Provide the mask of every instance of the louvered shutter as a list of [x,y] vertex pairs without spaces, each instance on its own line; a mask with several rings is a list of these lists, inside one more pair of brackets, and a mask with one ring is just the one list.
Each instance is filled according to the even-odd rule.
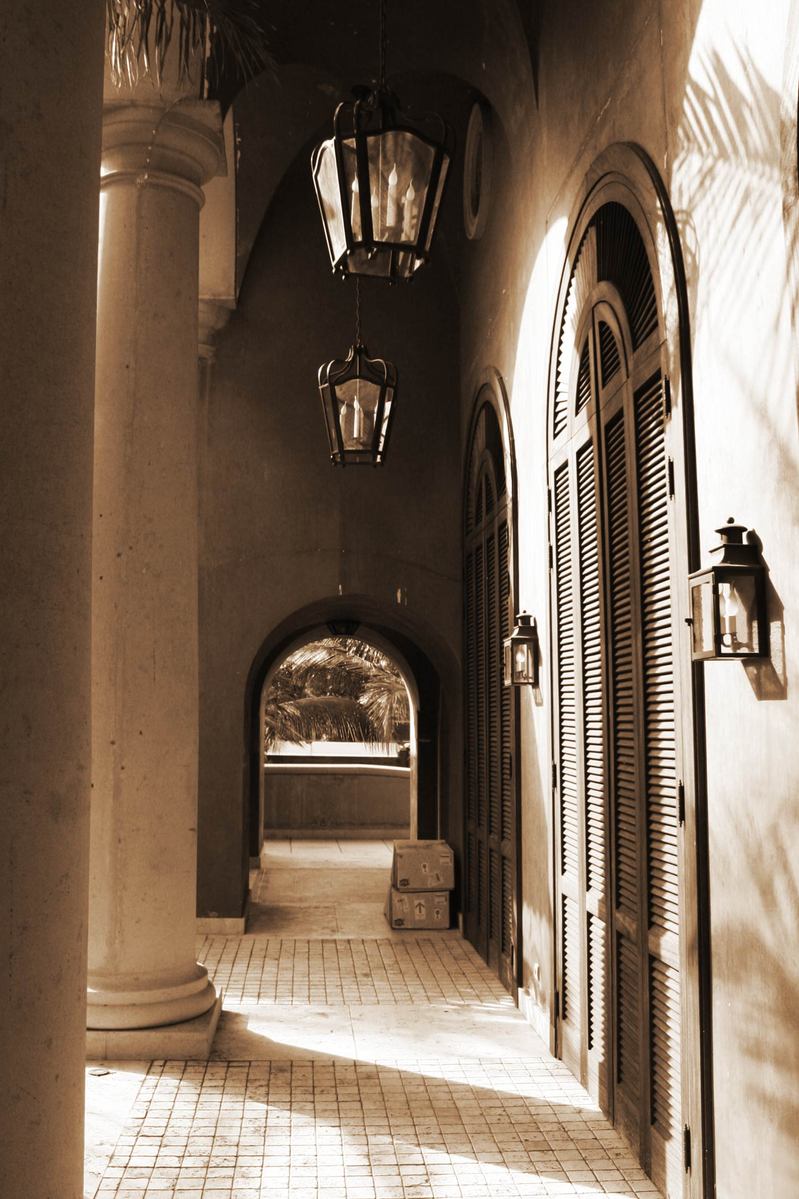
[[581,837],[577,690],[578,648],[572,504],[571,460],[567,458],[555,471],[553,491],[555,596],[557,651],[557,754],[556,758],[559,824],[558,879],[560,919],[559,937],[560,993],[560,1032],[562,1057],[578,1077],[582,1077],[583,985],[583,939],[580,907],[581,879]]
[[[553,408],[551,468],[554,746],[557,812],[557,950],[560,1003],[558,1045],[562,1057],[639,1150],[643,1164],[669,1199],[683,1194],[681,1061],[680,854],[676,801],[681,770],[676,718],[673,582],[675,551],[672,521],[656,297],[646,251],[632,216],[620,203],[601,207],[581,242],[567,292],[559,340]],[[588,327],[578,355],[573,334]]]
[[608,522],[607,540],[610,620],[609,637],[610,661],[611,778],[615,857],[614,863],[615,1009],[615,1097],[616,1119],[634,1143],[640,1143],[642,992],[640,977],[640,884],[643,807],[639,774],[639,708],[634,657],[636,618],[632,561],[632,538],[625,413],[623,408],[605,426],[605,468]]
[[607,840],[602,630],[602,612],[599,511],[595,444],[589,439],[576,453],[576,478],[581,645],[580,659],[582,744],[581,761],[584,873],[582,886],[586,918],[583,940],[586,956],[586,1084],[593,1095],[607,1107],[606,1027],[607,937],[606,910],[606,866]]
[[[515,730],[515,699],[502,681],[502,640],[510,631],[511,523],[502,467],[487,451],[486,421],[495,418],[485,407],[477,424],[476,451],[483,455],[483,466],[475,479],[475,493],[468,501],[474,517],[466,522],[465,566],[465,646],[467,803],[466,808],[466,934],[509,989],[515,988],[517,807],[517,787],[513,769]],[[496,426],[492,431],[496,442],[500,441]]]
[[658,373],[635,393],[635,420],[639,545],[644,719],[647,853],[647,900],[648,922],[646,985],[648,993],[650,1073],[651,1166],[653,1178],[670,1197],[681,1192],[680,979],[679,937],[680,915],[678,837],[676,800],[678,783],[671,609],[672,593],[667,466],[664,431],[664,401],[661,377]]

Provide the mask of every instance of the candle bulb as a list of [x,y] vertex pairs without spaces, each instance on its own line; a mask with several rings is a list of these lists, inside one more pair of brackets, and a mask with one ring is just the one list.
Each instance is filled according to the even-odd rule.
[[360,240],[362,233],[361,229],[360,208],[359,186],[357,174],[352,183],[351,224],[352,232],[354,240]]
[[402,231],[402,240],[409,241],[413,240],[416,220],[415,203],[414,205],[416,195],[412,180],[411,180],[405,193],[404,200],[404,215]]
[[388,178],[388,188],[386,221],[386,225],[390,228],[396,225],[398,221],[398,202],[397,191],[398,177],[396,164],[394,164]]
[[721,620],[721,630],[723,643],[727,646],[732,648],[735,644],[737,629],[737,618],[739,606],[730,583],[720,584],[719,593],[719,612]]

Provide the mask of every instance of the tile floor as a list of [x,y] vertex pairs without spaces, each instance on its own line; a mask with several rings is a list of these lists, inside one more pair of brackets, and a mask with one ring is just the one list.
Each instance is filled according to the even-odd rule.
[[390,853],[385,843],[279,842],[265,850],[262,870],[253,880],[252,932],[242,937],[205,937],[198,950],[226,998],[210,1062],[107,1063],[89,1067],[86,1198],[94,1199],[466,1199],[500,1196],[645,1196],[657,1199],[657,1190],[575,1080],[547,1051],[471,948],[455,933],[406,934],[390,931],[381,916]]

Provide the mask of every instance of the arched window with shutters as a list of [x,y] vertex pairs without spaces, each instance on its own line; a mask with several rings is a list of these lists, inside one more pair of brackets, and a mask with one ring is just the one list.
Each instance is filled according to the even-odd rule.
[[499,381],[484,386],[478,395],[470,440],[464,508],[464,605],[466,774],[464,904],[466,935],[509,990],[515,993],[519,959],[519,818],[518,773],[515,762],[518,701],[513,689],[502,686],[502,640],[510,633],[514,614],[514,544],[512,444]]
[[680,349],[668,336],[655,234],[635,190],[614,173],[594,187],[576,225],[563,283],[554,343],[549,428],[556,955],[558,1052],[638,1151],[643,1165],[667,1197],[702,1194],[699,981],[695,939],[697,923],[695,837],[685,826],[685,795],[694,796],[691,668],[681,615],[689,562],[688,404],[680,373]]

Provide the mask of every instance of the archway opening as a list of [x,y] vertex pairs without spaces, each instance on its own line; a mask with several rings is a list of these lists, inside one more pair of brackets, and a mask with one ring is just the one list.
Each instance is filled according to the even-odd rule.
[[260,779],[263,832],[267,839],[320,839],[324,838],[381,839],[412,836],[415,831],[417,803],[417,704],[412,680],[393,656],[362,635],[328,633],[324,637],[312,636],[288,647],[266,675],[261,692],[259,719],[262,757]]

